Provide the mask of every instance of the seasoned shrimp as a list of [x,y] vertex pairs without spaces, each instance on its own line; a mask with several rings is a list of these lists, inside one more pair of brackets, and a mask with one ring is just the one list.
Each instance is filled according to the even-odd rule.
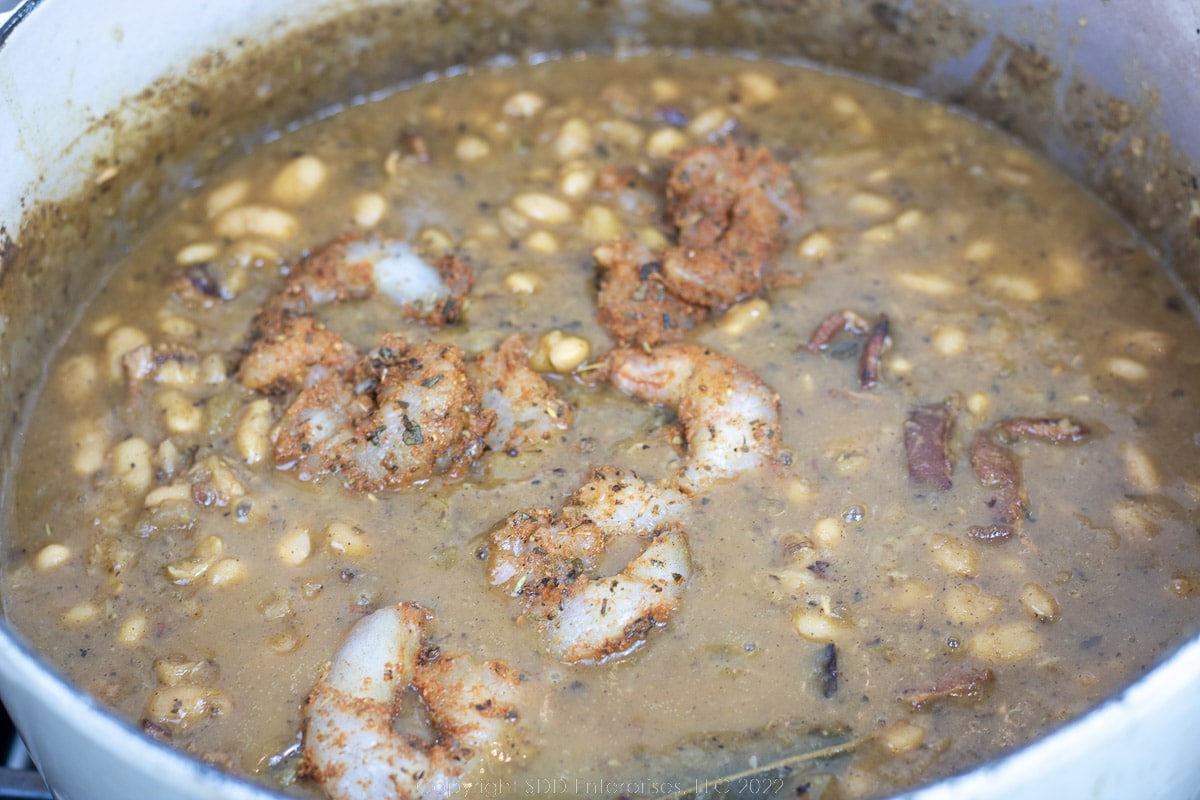
[[312,253],[294,268],[281,292],[266,303],[260,311],[259,320],[272,318],[280,314],[303,315],[312,313],[316,307],[331,303],[365,299],[380,292],[400,308],[405,316],[436,326],[452,323],[462,314],[465,298],[473,284],[473,272],[464,262],[449,255],[430,263],[423,259],[403,241],[378,234],[350,234],[336,239]]
[[725,356],[702,346],[676,343],[659,346],[650,352],[634,348],[619,348],[608,355],[606,365],[609,380],[615,387],[629,395],[675,408],[683,428],[688,454],[677,484],[686,491],[698,492],[715,482],[772,462],[777,456],[781,439],[779,416],[779,397],[750,369]]
[[[570,663],[597,662],[633,651],[653,628],[663,624],[681,602],[691,571],[689,547],[679,521],[695,495],[714,482],[769,463],[777,455],[781,436],[778,415],[779,398],[749,369],[704,347],[669,343],[649,352],[629,347],[610,352],[605,365],[609,380],[620,390],[640,398],[676,408],[689,451],[681,471],[652,484],[614,467],[601,468],[567,501],[557,515],[544,508],[517,512],[490,533],[487,570],[492,584],[523,600],[525,616],[536,621],[550,653]],[[631,534],[651,541],[644,551],[616,575],[603,578],[588,577],[614,538]]]
[[346,372],[358,361],[359,353],[355,347],[338,334],[328,330],[315,319],[307,316],[295,317],[282,315],[273,319],[271,324],[258,330],[257,337],[238,369],[240,380],[247,388],[267,394],[280,394],[314,385],[325,377]]
[[469,374],[480,388],[482,408],[495,414],[495,420],[485,438],[485,443],[492,451],[509,452],[550,444],[556,433],[570,429],[573,413],[570,406],[542,376],[528,366],[529,351],[522,335],[515,334],[508,337],[494,350],[479,354],[468,367]]
[[[356,622],[318,679],[305,709],[306,726],[304,747],[305,769],[321,785],[332,800],[380,800],[410,798],[441,800],[455,794],[491,760],[508,761],[519,747],[520,678],[515,671],[501,661],[478,662],[469,656],[452,654],[427,646],[422,637],[427,614],[412,603],[383,608]],[[425,706],[434,737],[431,742],[396,732],[392,727],[410,685]]]
[[609,656],[627,653],[642,643],[648,631],[665,623],[681,602],[692,568],[686,535],[677,527],[672,527],[654,538],[646,549],[617,575],[594,579],[581,577],[561,601],[554,614],[545,624],[546,643],[550,652],[570,663],[585,661],[601,661]]
[[[556,516],[547,508],[515,513],[490,533],[488,572],[491,583],[523,601],[525,615],[537,623],[550,653],[570,663],[597,662],[628,653],[641,644],[650,630],[664,624],[681,601],[692,569],[686,536],[675,522],[691,502],[685,493],[648,483],[634,475],[612,466],[595,470],[591,480],[574,494]],[[590,577],[607,548],[618,537],[631,535],[650,540],[645,550],[617,574],[606,577]]]
[[766,149],[747,150],[730,143],[720,147],[697,147],[683,154],[673,169],[667,188],[667,211],[679,232],[678,246],[665,251],[662,263],[663,280],[673,293],[683,300],[710,308],[723,308],[775,282],[772,263],[780,251],[782,227],[801,213],[801,196],[786,165],[775,160]]
[[275,446],[275,461],[286,468],[297,467],[301,478],[336,470],[350,490],[368,492],[404,488],[438,475],[460,478],[483,450],[484,437],[496,414],[481,408],[479,393],[468,377],[462,352],[456,345],[433,342],[412,344],[392,334],[384,336],[379,347],[363,358],[345,375],[331,375],[302,391],[283,416]]
[[601,268],[598,298],[598,321],[617,342],[653,344],[675,340],[706,318],[708,310],[703,306],[688,302],[672,294],[662,279],[662,262],[654,256],[648,248],[635,242],[617,241],[601,245],[594,250],[593,256]]
[[318,307],[334,303],[366,299],[380,292],[398,306],[404,316],[436,327],[458,320],[473,282],[473,273],[463,261],[447,256],[429,264],[403,241],[377,234],[351,234],[338,238],[315,251],[294,267],[281,291],[262,304],[253,324],[252,343],[239,371],[242,383],[250,389],[273,395],[312,386],[327,375],[348,370],[359,359],[356,349],[341,336],[325,328],[312,317]]

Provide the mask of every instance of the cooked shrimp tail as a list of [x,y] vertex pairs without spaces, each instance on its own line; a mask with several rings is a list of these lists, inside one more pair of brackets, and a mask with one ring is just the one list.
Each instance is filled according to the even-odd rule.
[[[597,469],[590,480],[572,496],[557,515],[545,508],[514,513],[490,534],[488,571],[492,584],[521,599],[525,615],[536,622],[545,639],[547,652],[569,663],[598,662],[625,654],[640,646],[651,629],[662,626],[678,607],[692,571],[686,535],[675,521],[689,505],[689,497],[678,490],[644,482],[638,476],[613,467]],[[646,549],[615,576],[591,577],[605,551],[620,536],[632,536],[650,540]]]
[[602,661],[614,655],[623,655],[640,646],[651,629],[663,625],[681,602],[692,568],[686,534],[676,526],[655,538],[650,545],[618,574],[592,580],[580,579],[560,602],[558,611],[546,623],[546,640],[550,653],[570,663]]
[[770,463],[776,458],[780,446],[779,397],[751,370],[727,357],[700,346],[688,344],[666,344],[647,352],[634,348],[620,348],[610,353],[607,360],[609,380],[620,390],[635,397],[674,408],[683,427],[689,454],[678,484],[686,490],[700,491],[715,482]]
[[258,323],[279,315],[310,315],[321,305],[366,299],[378,293],[387,297],[408,317],[437,327],[456,321],[463,310],[466,297],[473,285],[473,272],[465,263],[451,255],[431,262],[424,259],[402,240],[374,233],[343,236],[316,250],[293,269],[282,291],[266,303],[260,311]]
[[480,388],[482,409],[495,414],[495,421],[484,440],[488,448],[500,452],[510,452],[547,445],[560,433],[570,428],[574,416],[571,407],[545,378],[529,366],[529,351],[523,336],[513,333],[496,348],[479,354],[469,366],[469,374]]
[[[427,614],[416,605],[402,604],[379,610],[360,620],[349,632],[313,690],[306,709],[305,756],[307,771],[320,783],[331,800],[376,800],[381,798],[442,800],[456,793],[468,776],[482,768],[486,759],[511,760],[516,747],[520,677],[501,661],[478,662],[468,656],[443,653],[426,647],[421,634]],[[395,732],[392,725],[409,684],[414,688],[426,707],[434,735],[430,742]]]

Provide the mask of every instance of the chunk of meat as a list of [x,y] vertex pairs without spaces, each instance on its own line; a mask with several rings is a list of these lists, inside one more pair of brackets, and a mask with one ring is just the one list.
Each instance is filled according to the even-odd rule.
[[859,375],[860,385],[865,389],[873,388],[878,383],[881,364],[882,355],[887,345],[890,323],[886,315],[881,314],[879,319],[871,330],[864,344],[860,362]]
[[861,315],[850,309],[843,309],[831,313],[821,322],[810,337],[806,345],[807,350],[812,353],[818,353],[826,349],[838,333],[847,332],[858,334],[866,333],[872,327]]
[[957,699],[976,700],[981,698],[988,687],[994,683],[995,677],[992,671],[986,668],[971,668],[951,672],[940,677],[930,688],[922,690],[907,690],[902,693],[901,699],[913,708],[919,710],[924,709],[934,703],[949,699]]
[[970,456],[972,466],[981,485],[997,490],[993,505],[995,521],[1003,525],[1014,525],[1023,519],[1029,508],[1029,499],[1024,487],[1019,461],[1012,450],[995,439],[993,427],[976,433],[973,439]]
[[1055,444],[1067,444],[1083,442],[1090,434],[1090,428],[1067,417],[1023,418],[1009,418],[976,432],[971,447],[971,463],[981,485],[997,490],[992,503],[995,526],[978,529],[988,533],[989,538],[1006,539],[1005,529],[1017,529],[1029,513],[1029,498],[1024,486],[1019,459],[1006,443],[1022,439],[1030,439]]
[[881,314],[873,326],[856,312],[850,309],[842,309],[827,316],[814,331],[805,346],[809,352],[816,353],[826,350],[835,336],[840,333],[868,334],[862,348],[859,364],[859,376],[860,386],[865,389],[873,388],[878,383],[881,365],[882,355],[887,346],[891,322],[885,314]]
[[949,446],[960,403],[958,396],[954,395],[941,402],[919,406],[910,411],[904,427],[904,441],[910,479],[915,484],[921,487],[944,491],[951,488],[954,459]]

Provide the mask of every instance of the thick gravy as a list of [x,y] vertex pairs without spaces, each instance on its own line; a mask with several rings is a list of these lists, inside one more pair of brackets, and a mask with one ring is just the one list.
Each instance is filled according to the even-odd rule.
[[[716,56],[653,54],[619,58],[571,57],[442,76],[280,135],[195,192],[134,247],[63,346],[27,431],[4,579],[4,613],[68,675],[147,731],[216,764],[301,796],[323,796],[298,756],[305,698],[347,631],[370,610],[409,601],[430,610],[429,643],[512,665],[529,698],[516,721],[527,743],[511,764],[489,764],[457,793],[664,796],[680,792],[873,797],[968,768],[1066,721],[1139,676],[1195,626],[1200,557],[1196,539],[1200,468],[1193,439],[1200,377],[1196,324],[1137,236],[1074,184],[997,132],[913,96],[794,66]],[[682,341],[702,344],[748,368],[779,397],[780,442],[768,463],[699,490],[683,520],[693,568],[679,606],[599,664],[556,659],[518,598],[489,584],[490,532],[521,508],[559,509],[598,466],[615,465],[657,482],[691,458],[674,411],[625,395],[604,380],[604,356],[616,343],[597,317],[597,246],[632,239],[656,258],[685,234],[664,216],[665,190],[681,152],[725,142],[769,153],[796,182],[803,207],[783,224],[767,282],[690,320]],[[460,316],[435,327],[404,317],[385,296],[322,304],[315,317],[364,353],[386,333],[457,345],[470,358],[521,332],[534,368],[571,408],[572,424],[537,444],[489,448],[451,479],[439,474],[365,492],[345,489],[343,474],[278,464],[273,436],[298,391],[254,392],[238,378],[257,314],[309,253],[353,230],[401,237],[427,262],[452,254],[474,273]],[[616,541],[594,572],[617,574],[645,543]],[[400,725],[421,734],[427,722],[416,709]],[[844,743],[820,760],[792,757]],[[790,757],[791,770],[760,770]]]

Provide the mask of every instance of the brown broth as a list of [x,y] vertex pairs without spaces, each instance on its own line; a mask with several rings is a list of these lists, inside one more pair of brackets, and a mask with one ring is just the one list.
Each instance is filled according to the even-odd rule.
[[[492,776],[509,794],[654,794],[836,741],[872,734],[873,740],[814,769],[844,797],[879,795],[968,768],[1073,717],[1145,672],[1194,626],[1200,555],[1196,540],[1200,469],[1192,436],[1200,377],[1196,325],[1137,236],[1069,180],[998,132],[916,97],[799,67],[723,57],[662,54],[521,64],[437,79],[308,125],[259,148],[145,234],[64,346],[25,439],[4,597],[5,614],[65,673],[131,720],[154,719],[155,659],[209,662],[199,681],[220,711],[173,730],[172,741],[201,757],[272,784],[282,772],[267,763],[297,740],[302,705],[322,664],[363,609],[412,600],[433,610],[438,644],[509,662],[525,674],[539,701],[523,715],[531,743],[526,760]],[[688,144],[724,135],[766,147],[790,166],[805,195],[806,214],[791,228],[777,270],[804,278],[733,307],[690,336],[754,369],[780,396],[786,463],[713,488],[686,523],[696,569],[682,608],[630,656],[598,666],[564,666],[547,657],[513,601],[488,587],[478,554],[486,532],[516,508],[560,505],[597,464],[620,464],[656,480],[686,457],[660,429],[672,416],[573,374],[551,378],[576,408],[575,427],[541,452],[487,453],[467,478],[369,498],[345,492],[335,475],[307,483],[269,463],[245,464],[235,445],[239,419],[256,395],[237,384],[236,369],[255,308],[279,287],[285,264],[354,226],[355,197],[378,192],[387,207],[374,227],[434,250],[443,239],[472,264],[477,281],[464,322],[435,332],[401,321],[382,299],[321,310],[327,325],[366,348],[387,330],[457,342],[473,354],[518,331],[535,341],[551,329],[588,339],[594,363],[611,344],[595,319],[594,245],[616,234],[660,244],[671,232],[657,217],[591,189],[569,202],[570,222],[543,226],[512,210],[511,198],[528,190],[560,195],[565,160],[589,169],[636,167],[661,183],[671,162],[647,152],[659,130],[677,130]],[[1083,444],[1016,443],[1033,514],[1009,541],[975,542],[965,531],[990,521],[992,492],[977,484],[967,454],[973,432],[1006,417],[1072,415],[1096,432]],[[216,376],[176,387],[201,417],[196,431],[169,432],[155,385],[132,396],[110,356],[123,325],[215,358]],[[951,446],[957,460],[950,492],[915,489],[904,466],[903,425],[910,408],[958,394],[965,402]],[[832,354],[809,354],[802,346],[828,312],[845,308],[892,321],[879,386],[860,389],[852,347],[839,338]],[[293,236],[220,238],[205,205],[240,180],[250,201],[284,206],[298,223]],[[181,482],[191,461],[221,454],[245,491],[226,505],[203,507],[185,499],[147,511],[146,492]],[[237,290],[235,298],[206,308],[184,302],[168,285],[181,249],[197,244],[215,247],[211,260]],[[297,153],[316,155],[330,171],[316,199],[288,207],[271,200],[267,186]],[[996,684],[983,695],[914,709],[902,697],[969,667],[991,668]],[[206,536],[221,537],[230,583],[172,581],[166,565],[191,555]],[[826,607],[837,615],[837,689],[826,690],[826,644],[799,635],[795,617]],[[136,436],[158,453],[147,485],[123,477],[112,448]],[[337,553],[323,542],[332,521],[360,527],[370,554]],[[310,531],[314,552],[299,566],[280,560],[279,542],[301,528]],[[524,90],[547,101],[529,119],[504,113],[505,100]],[[578,118],[593,139],[563,159],[562,123]],[[1049,594],[1058,608],[1051,622],[1036,621],[1025,606]],[[505,281],[516,270],[539,278],[536,294],[515,293]],[[723,742],[725,755],[700,756],[706,735]],[[412,133],[426,143],[428,162],[414,157]],[[303,778],[287,791],[320,797]],[[170,438],[178,452],[178,467],[159,448]],[[661,193],[635,195],[661,207]]]

